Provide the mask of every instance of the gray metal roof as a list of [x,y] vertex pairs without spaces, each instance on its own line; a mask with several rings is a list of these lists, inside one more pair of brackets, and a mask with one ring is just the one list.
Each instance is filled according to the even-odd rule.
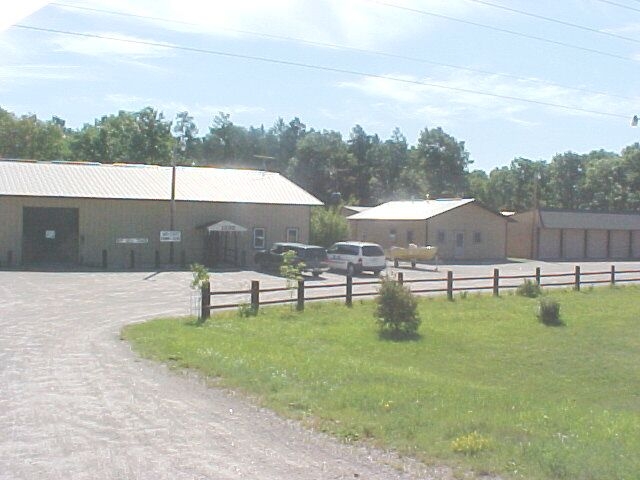
[[550,211],[540,210],[540,215],[541,223],[544,228],[563,229],[622,230],[640,230],[640,214],[597,213],[572,211]]
[[425,220],[441,214],[445,212],[476,201],[473,199],[436,199],[434,200],[398,201],[388,202],[353,215],[349,216],[347,220]]
[[[172,168],[163,166],[83,163],[79,162],[48,162],[0,161],[0,195],[21,196],[94,198],[113,199],[170,200]],[[321,201],[278,173],[261,171],[202,167],[181,167],[176,167],[176,200],[189,201],[281,204],[294,205],[322,205]]]

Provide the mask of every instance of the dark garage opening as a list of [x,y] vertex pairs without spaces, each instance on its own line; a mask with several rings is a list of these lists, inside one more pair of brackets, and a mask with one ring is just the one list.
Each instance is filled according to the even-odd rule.
[[75,208],[53,208],[23,207],[23,264],[77,264],[79,251],[79,210]]

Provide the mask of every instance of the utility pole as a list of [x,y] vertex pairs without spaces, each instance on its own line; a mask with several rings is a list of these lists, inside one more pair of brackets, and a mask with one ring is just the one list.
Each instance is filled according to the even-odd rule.
[[[186,149],[185,136],[180,136],[177,140],[173,150],[172,161],[171,193],[170,204],[170,226],[169,230],[172,232],[175,231],[175,225],[176,207],[175,203],[176,189],[176,160],[178,147],[183,153]],[[169,247],[169,261],[170,265],[174,265],[175,253],[174,241],[171,241]]]

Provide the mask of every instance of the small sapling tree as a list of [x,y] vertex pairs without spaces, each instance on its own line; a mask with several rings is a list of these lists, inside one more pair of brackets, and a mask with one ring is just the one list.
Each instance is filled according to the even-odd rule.
[[397,339],[408,339],[416,336],[421,320],[417,312],[417,299],[408,289],[392,279],[382,277],[378,298],[376,300],[376,308],[374,314],[378,324],[381,336]]

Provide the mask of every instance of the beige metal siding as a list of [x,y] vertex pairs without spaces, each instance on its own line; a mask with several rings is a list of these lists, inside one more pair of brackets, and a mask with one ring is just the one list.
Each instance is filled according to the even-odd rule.
[[521,214],[517,214],[510,217],[511,221],[507,223],[507,256],[519,258],[532,258],[532,253],[535,258],[535,253],[532,249],[534,226],[534,221],[536,214],[535,210],[530,212],[525,212]]
[[628,258],[630,253],[630,231],[621,231],[610,231],[610,258]]
[[542,259],[560,259],[561,255],[561,229],[545,229],[541,228],[539,231],[538,257]]
[[583,258],[584,254],[584,241],[585,239],[584,230],[578,229],[567,229],[563,231],[563,258],[568,259],[576,259]]
[[632,256],[635,260],[636,259],[640,258],[640,231],[634,231],[632,234]]
[[608,235],[606,230],[588,230],[587,235],[587,259],[602,259],[607,257],[607,239]]
[[22,207],[17,204],[11,197],[0,197],[0,232],[0,266],[7,266],[8,262],[14,265],[21,263],[21,252],[22,222]]
[[[0,258],[4,265],[8,251],[12,250],[15,264],[21,262],[22,234],[22,207],[79,208],[79,256],[85,266],[102,266],[102,250],[106,252],[109,268],[129,268],[133,251],[136,268],[155,265],[157,252],[161,264],[169,263],[170,244],[159,240],[160,230],[170,230],[170,201],[77,199],[34,197],[1,197],[0,209],[4,224],[0,231]],[[176,202],[175,229],[182,231],[182,242],[174,244],[174,261],[178,264],[183,258],[187,264],[204,261],[205,230],[195,227],[221,220],[227,220],[245,227],[249,231],[237,234],[238,246],[248,265],[253,265],[253,227],[265,228],[267,246],[276,241],[285,241],[287,228],[298,228],[300,241],[307,242],[309,238],[310,207],[297,205],[276,205],[197,202]],[[136,244],[116,242],[120,238],[147,238],[149,243]]]
[[[409,221],[399,220],[394,221],[390,220],[354,220],[350,222],[352,240],[372,242],[378,244],[387,249],[393,246],[408,247],[407,236],[409,232],[413,232],[413,243],[420,245],[426,245],[426,226],[424,220],[418,221],[413,220]],[[391,233],[395,229],[395,238],[392,238]]]
[[[474,204],[468,204],[449,211],[428,220],[428,233],[427,244],[438,246],[438,255],[443,259],[454,258],[467,260],[497,259],[506,257],[506,219]],[[464,237],[464,244],[461,252],[456,252],[456,232],[460,232]],[[438,231],[444,232],[445,240],[444,244],[437,244]],[[474,243],[474,235],[477,231],[480,236],[480,243]]]

